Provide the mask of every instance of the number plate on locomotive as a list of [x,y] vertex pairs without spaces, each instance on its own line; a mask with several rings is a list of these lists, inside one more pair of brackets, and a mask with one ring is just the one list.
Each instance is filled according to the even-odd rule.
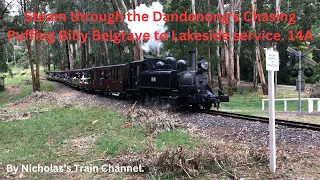
[[156,77],[151,77],[151,82],[156,82]]

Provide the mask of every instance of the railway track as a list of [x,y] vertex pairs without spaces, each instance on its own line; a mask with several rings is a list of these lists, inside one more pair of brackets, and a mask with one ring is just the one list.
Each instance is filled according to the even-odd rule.
[[[214,115],[218,115],[237,119],[241,119],[251,121],[256,121],[264,123],[269,123],[269,118],[265,117],[261,117],[249,115],[245,115],[227,112],[218,111],[214,110],[197,110],[193,109],[190,111],[195,111],[201,113],[209,114]],[[280,125],[295,128],[301,128],[311,130],[320,131],[320,125],[316,124],[307,123],[301,122],[290,121],[286,120],[276,119],[275,122],[278,125]]]

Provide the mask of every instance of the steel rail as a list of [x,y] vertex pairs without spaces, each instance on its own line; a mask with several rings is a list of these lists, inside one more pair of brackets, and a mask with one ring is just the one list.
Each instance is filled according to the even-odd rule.
[[[211,110],[187,109],[190,111],[208,114],[214,115],[218,115],[237,119],[241,119],[251,121],[255,121],[265,123],[269,123],[269,118],[249,115],[238,114],[234,113],[221,111]],[[315,124],[302,122],[291,121],[279,119],[275,119],[275,123],[278,125],[280,125],[295,128],[299,128],[311,130],[320,131],[320,126],[319,124]]]

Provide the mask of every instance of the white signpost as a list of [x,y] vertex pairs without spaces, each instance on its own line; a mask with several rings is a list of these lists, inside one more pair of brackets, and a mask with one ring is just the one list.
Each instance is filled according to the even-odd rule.
[[275,126],[275,106],[274,81],[274,71],[279,71],[279,53],[275,51],[270,50],[266,50],[266,69],[268,72],[268,89],[269,109],[269,138],[270,158],[270,170],[275,173],[276,167],[276,147]]

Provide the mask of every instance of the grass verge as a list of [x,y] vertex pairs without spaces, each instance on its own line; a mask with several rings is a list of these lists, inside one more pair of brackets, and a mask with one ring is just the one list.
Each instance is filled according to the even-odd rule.
[[[242,114],[259,116],[266,117],[267,115],[262,110],[262,99],[267,99],[268,97],[261,96],[261,92],[252,91],[252,89],[246,88],[239,88],[237,93],[234,96],[230,97],[230,102],[226,103],[222,103],[220,108],[222,111],[226,111],[238,113]],[[284,113],[284,101],[275,101],[276,118],[289,120],[306,122],[315,123],[320,123],[320,117],[312,115],[308,115],[306,112],[308,111],[308,101],[302,101],[302,112],[305,112],[303,116],[296,116],[295,112],[297,112],[298,106],[298,101],[287,101],[287,108],[288,114]],[[285,98],[298,98],[298,92],[294,90],[286,89],[277,89],[276,98],[280,99]],[[315,113],[317,110],[317,103],[318,102],[314,101],[313,109]],[[268,111],[268,101],[264,101],[265,111]],[[303,93],[301,97],[308,97],[307,93]]]
[[[143,131],[138,128],[122,128],[122,122],[119,118],[119,113],[112,111],[108,111],[98,108],[91,108],[71,109],[67,108],[65,109],[59,109],[51,111],[45,113],[37,114],[26,121],[13,121],[0,123],[0,136],[2,137],[0,140],[1,147],[0,148],[0,160],[3,164],[18,163],[53,163],[57,164],[83,160],[92,158],[93,151],[97,154],[104,152],[108,155],[112,155],[136,146],[138,151],[143,142]],[[82,149],[75,144],[77,140],[84,142],[83,147],[86,141],[81,137],[96,137],[97,140],[95,148]],[[80,157],[78,153],[84,153]],[[69,151],[74,147],[74,151]],[[96,138],[91,138],[92,141]]]
[[[23,98],[32,93],[33,91],[32,85],[21,84],[17,84],[17,85],[10,86],[10,88],[6,88],[6,90],[2,92],[0,92],[0,107],[6,104]],[[51,92],[55,90],[55,87],[53,83],[51,82],[43,82],[40,87],[41,91],[46,91]]]

